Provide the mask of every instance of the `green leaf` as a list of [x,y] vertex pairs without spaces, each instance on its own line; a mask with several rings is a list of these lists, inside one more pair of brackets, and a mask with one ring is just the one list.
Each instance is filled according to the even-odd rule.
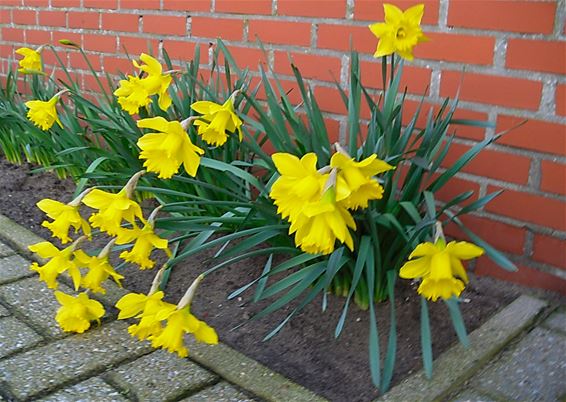
[[459,307],[457,298],[452,297],[452,298],[444,300],[448,307],[454,328],[458,337],[460,341],[465,347],[469,347],[469,341],[467,333],[463,319]]
[[267,283],[269,273],[272,265],[273,255],[271,253],[266,263],[262,272],[262,278],[258,281],[258,285],[254,296],[254,302],[255,302],[259,301]]
[[432,345],[431,336],[429,315],[427,301],[424,297],[421,297],[421,324],[420,328],[421,332],[421,347],[424,371],[427,378],[430,379],[432,378],[433,361],[432,354]]
[[387,272],[387,287],[390,310],[390,326],[387,349],[386,356],[384,362],[382,382],[380,388],[381,392],[385,394],[389,388],[393,374],[397,344],[396,315],[395,309],[394,288],[397,273],[394,269]]
[[370,372],[373,384],[377,387],[379,387],[381,382],[380,359],[379,337],[375,312],[374,296],[375,292],[375,272],[374,253],[372,248],[370,248],[366,261],[366,276],[368,287],[369,312],[370,316],[369,347],[369,356]]

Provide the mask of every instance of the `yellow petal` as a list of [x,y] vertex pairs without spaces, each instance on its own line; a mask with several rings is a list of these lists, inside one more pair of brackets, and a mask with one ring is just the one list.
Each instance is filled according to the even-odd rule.
[[406,279],[420,278],[425,276],[429,274],[430,270],[430,263],[431,259],[428,257],[422,257],[411,261],[407,261],[401,268],[399,274],[400,277]]
[[463,241],[457,242],[452,240],[446,247],[446,249],[450,255],[462,260],[467,260],[478,257],[484,254],[484,250],[474,244]]
[[390,24],[396,24],[400,23],[403,17],[403,13],[401,9],[400,9],[396,6],[392,4],[384,3],[383,5],[385,17],[385,23]]

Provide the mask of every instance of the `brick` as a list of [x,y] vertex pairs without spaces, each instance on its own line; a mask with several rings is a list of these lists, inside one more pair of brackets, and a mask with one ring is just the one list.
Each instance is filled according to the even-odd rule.
[[322,7],[319,1],[315,0],[304,0],[300,1],[292,0],[278,0],[277,5],[277,14],[287,16],[296,16],[322,18],[337,18],[344,19],[346,15],[346,0],[333,0],[325,1]]
[[368,53],[373,54],[377,47],[378,40],[367,27],[349,26],[334,24],[319,24],[317,34],[317,48],[338,50],[345,51],[355,50],[362,53]]
[[226,382],[221,382],[186,398],[181,400],[181,402],[206,402],[210,401],[221,402],[232,402],[236,401],[241,402],[252,402],[255,400],[248,397],[243,393]]
[[[399,92],[402,93],[406,87],[408,93],[422,95],[428,92],[428,88],[430,85],[431,69],[409,66],[403,66],[402,77],[400,81]],[[383,89],[383,81],[381,71],[381,62],[373,62],[361,61],[360,64],[362,82],[364,86],[379,89]]]
[[546,192],[550,192],[558,194],[566,195],[566,164],[561,164],[546,160],[543,160],[541,163],[542,174],[541,181],[541,190]]
[[314,89],[314,95],[322,111],[338,114],[344,114],[348,111],[342,99],[340,93],[337,88],[332,87],[320,86],[316,86]]
[[125,52],[137,58],[139,54],[143,53],[155,55],[158,51],[158,41],[154,39],[148,38],[130,37],[121,35],[119,38],[119,53]]
[[68,16],[68,24],[69,28],[97,29],[99,29],[100,13],[96,12],[70,12]]
[[556,114],[559,115],[566,116],[566,84],[559,84],[556,88],[556,100],[555,98],[556,106]]
[[[56,300],[53,294],[53,290],[47,288],[43,282],[39,282],[38,277],[34,276],[20,281],[1,286],[0,289],[0,297],[13,309],[23,316],[34,326],[50,337],[62,337],[64,333],[59,327],[54,317],[60,305]],[[61,284],[58,289],[66,293],[73,292],[70,288],[65,285]]]
[[491,65],[493,61],[495,38],[486,36],[477,36],[427,32],[426,35],[430,40],[417,45],[414,50],[414,56],[418,59],[428,59],[470,64]]
[[100,8],[105,10],[112,9],[116,9],[118,6],[118,0],[83,0],[83,7],[86,8]]
[[[506,190],[486,206],[486,210],[497,214],[555,229],[559,230],[566,231],[566,204],[562,201],[530,193],[511,190]],[[493,186],[488,186],[488,192],[496,191],[500,189]]]
[[126,58],[110,56],[104,56],[103,61],[104,68],[105,72],[109,73],[114,75],[118,73],[131,74],[135,69],[132,63],[132,60]]
[[12,255],[4,258],[0,258],[0,283],[4,283],[27,277],[34,275],[33,271],[29,270],[30,262],[17,255]]
[[[83,80],[83,89],[88,91],[99,92],[100,90],[100,86],[97,80],[93,75],[89,73],[85,73],[82,78]],[[104,88],[105,92],[113,92],[114,88],[110,87],[110,85],[106,79],[100,79],[101,83],[103,88]],[[117,85],[117,79],[114,84]]]
[[243,37],[243,19],[239,18],[235,19],[215,18],[196,16],[191,17],[191,37],[220,38],[227,40],[232,40],[241,41]]
[[112,322],[79,335],[69,337],[12,357],[0,362],[0,378],[7,383],[14,395],[20,399],[28,399],[33,396],[65,383],[79,376],[84,376],[95,371],[104,369],[125,359],[146,353],[152,348],[145,342],[141,342],[129,335],[127,331],[127,324],[123,322]]
[[196,11],[202,11],[209,12],[211,9],[211,0],[163,0],[162,10],[183,11],[189,12]]
[[451,1],[448,12],[448,25],[476,29],[483,29],[512,32],[533,33],[544,33],[549,34],[553,32],[556,2],[552,1],[541,1],[501,0],[496,2],[489,0],[476,0],[472,1]]
[[0,24],[9,24],[11,21],[11,10],[7,9],[3,9],[1,10],[0,11]]
[[0,318],[0,358],[4,357],[24,348],[30,347],[40,342],[43,339],[24,323],[13,317]]
[[276,73],[289,75],[293,75],[291,64],[292,63],[298,68],[303,77],[332,82],[335,80],[340,82],[340,77],[341,61],[339,57],[322,56],[305,53],[292,53],[277,51],[274,54],[274,69]]
[[25,31],[26,43],[31,44],[35,44],[40,45],[51,42],[51,33],[50,31],[38,30],[27,30]]
[[217,377],[189,360],[180,358],[176,355],[163,350],[158,350],[132,362],[128,363],[109,372],[106,377],[122,388],[127,389],[135,395],[140,400],[174,400],[190,391],[201,389],[215,382]]
[[249,20],[248,41],[256,41],[256,38],[265,43],[282,44],[289,45],[306,46],[310,46],[311,28],[311,24],[302,22],[272,21],[274,20]]
[[54,7],[60,7],[64,8],[73,7],[81,7],[81,0],[51,0],[51,6]]
[[[165,40],[163,43],[163,47],[167,52],[171,59],[177,60],[188,61],[193,59],[195,54],[196,45],[197,44],[193,42],[183,41]],[[208,61],[208,47],[206,43],[200,43],[200,63],[205,65]]]
[[145,15],[143,18],[143,32],[167,35],[186,35],[186,18],[177,16],[149,15]]
[[[266,56],[263,51],[255,47],[248,48],[246,47],[242,47],[230,46],[228,50],[234,59],[237,66],[242,69],[245,68],[249,68],[250,70],[257,71],[260,63],[264,65],[267,63]],[[220,65],[224,65],[224,58],[222,54],[219,54],[218,62]]]
[[98,377],[94,377],[87,380],[63,389],[38,400],[40,402],[60,402],[85,401],[110,402],[124,402],[129,401],[117,391]]
[[2,4],[8,6],[20,6],[23,4],[23,0],[4,0]]
[[29,7],[48,7],[49,5],[48,1],[46,0],[23,0],[23,5]]
[[550,236],[535,233],[533,245],[533,254],[532,258],[535,260],[562,268],[566,270],[566,240]]
[[506,58],[506,65],[508,68],[525,70],[539,71],[560,74],[566,74],[566,58],[562,57],[566,52],[566,42],[561,41],[528,40],[518,39],[509,39]]
[[[374,22],[380,22],[384,21],[384,12],[382,3],[371,0],[356,0],[354,3],[354,19],[359,20],[366,20]],[[425,4],[424,12],[421,24],[436,25],[438,22],[439,0],[398,0],[393,3],[401,9],[405,10],[414,5],[419,4]]]
[[12,23],[19,25],[36,25],[36,11],[27,10],[13,9],[12,12]]
[[[463,74],[463,80],[460,90],[460,99],[481,103],[533,110],[538,110],[540,103],[542,88],[542,82],[501,76],[479,74],[466,72]],[[443,71],[441,77],[440,96],[454,97],[461,83],[462,73],[455,71]]]
[[102,29],[107,30],[111,30],[121,32],[138,32],[139,26],[139,21],[140,17],[138,15],[134,14],[106,13],[102,13]]
[[[461,170],[468,173],[483,177],[493,178],[494,179],[519,184],[527,184],[530,166],[530,159],[524,156],[517,155],[490,149],[484,149]],[[447,168],[451,166],[466,152],[471,148],[470,146],[453,143],[445,159],[441,165]]]
[[24,31],[23,29],[11,28],[2,27],[1,30],[2,35],[2,39],[5,41],[14,42],[18,42],[23,43],[24,41]]
[[525,265],[519,265],[517,272],[511,272],[501,268],[487,257],[483,256],[477,262],[476,267],[474,272],[480,276],[489,276],[506,281],[523,285],[533,288],[545,289],[566,294],[566,280],[559,277],[536,269]]
[[[69,55],[69,68],[72,68],[84,70],[89,70],[89,66],[81,53],[71,52]],[[101,71],[102,69],[101,57],[97,54],[90,54],[87,56],[92,66],[95,71]]]
[[120,9],[137,9],[156,10],[160,10],[160,0],[145,0],[141,1],[137,0],[120,0]]
[[241,14],[254,14],[272,15],[272,0],[215,0],[215,12],[219,12]]
[[[470,198],[462,203],[462,205],[465,205],[472,201],[477,200],[480,188],[479,183],[457,177],[452,177],[448,182],[435,193],[435,198],[444,202],[448,202],[459,195],[464,192],[473,191],[474,193]],[[433,180],[437,177],[433,176]]]
[[[524,244],[527,230],[523,227],[519,227],[500,222],[487,218],[474,215],[465,215],[460,218],[467,228],[498,250],[518,255],[524,255]],[[445,227],[445,233],[454,238],[459,239],[468,240],[467,236],[456,224],[452,223]]]
[[[484,139],[485,135],[485,128],[476,126],[457,124],[452,123],[449,127],[448,132],[450,134],[454,134],[458,137],[476,140],[480,141]],[[468,110],[458,107],[453,115],[453,120],[457,119],[478,121],[483,122],[488,121],[488,115],[485,113]]]
[[53,43],[58,46],[68,48],[63,45],[62,45],[58,42],[61,40],[68,40],[80,45],[82,45],[82,35],[78,33],[66,32],[57,31],[53,31],[52,35],[53,37]]
[[[498,143],[525,149],[530,150],[565,156],[566,154],[566,126],[558,123],[552,123],[539,120],[528,120],[519,127],[514,128],[499,139]],[[524,118],[501,115],[497,118],[496,132],[501,132],[509,129],[524,121]]]
[[43,26],[66,27],[66,13],[62,11],[39,11],[39,24]]
[[83,34],[83,45],[86,50],[99,51],[97,52],[116,53],[117,44],[117,40],[116,36],[112,35],[96,34]]

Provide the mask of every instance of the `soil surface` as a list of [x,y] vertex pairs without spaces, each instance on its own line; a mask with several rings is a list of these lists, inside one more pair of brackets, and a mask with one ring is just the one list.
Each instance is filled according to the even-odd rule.
[[[351,304],[343,332],[338,339],[334,339],[334,331],[343,307],[344,299],[329,295],[326,311],[322,311],[322,296],[316,299],[286,325],[277,336],[266,342],[261,340],[292,311],[293,306],[289,306],[261,320],[247,320],[274,300],[252,303],[254,287],[233,300],[226,300],[229,294],[259,276],[265,263],[264,257],[238,263],[210,275],[200,285],[192,310],[199,317],[216,328],[222,341],[294,381],[333,401],[368,401],[378,397],[378,391],[372,386],[368,366],[368,313]],[[31,174],[29,165],[15,166],[0,158],[0,212],[46,239],[51,235],[41,224],[45,216],[34,204],[42,198],[51,198],[66,202],[72,198],[74,186],[70,180],[61,181],[49,173]],[[393,385],[421,368],[420,333],[420,302],[413,284],[408,281],[397,280],[395,303],[398,335],[396,366],[393,379]],[[471,282],[462,295],[462,312],[467,328],[470,332],[522,293],[534,291],[486,277],[477,278],[472,275]],[[211,254],[203,254],[174,267],[166,292],[168,300],[176,303],[196,276],[207,268],[207,259]],[[434,357],[439,355],[457,341],[446,306],[441,302],[429,303]],[[156,271],[141,271],[133,266],[126,266],[122,272],[126,277],[123,285],[132,291],[147,292]],[[389,303],[381,303],[376,310],[383,357],[386,348],[386,340],[389,329]],[[556,298],[553,294],[541,293],[543,297]]]

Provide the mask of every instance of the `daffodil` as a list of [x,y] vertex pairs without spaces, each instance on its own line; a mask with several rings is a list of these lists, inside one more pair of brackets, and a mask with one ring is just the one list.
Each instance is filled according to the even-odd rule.
[[56,320],[64,331],[71,332],[82,333],[90,328],[91,322],[95,320],[100,324],[100,318],[104,315],[105,311],[101,303],[95,300],[90,299],[86,293],[81,293],[75,297],[71,296],[59,291],[55,291],[55,296],[57,300],[61,305],[56,314]]
[[367,208],[369,200],[382,199],[384,191],[382,187],[373,176],[395,168],[384,161],[377,158],[377,155],[373,154],[359,162],[339,151],[332,156],[329,167],[338,169],[337,182],[337,200],[348,209],[355,210],[359,208]]
[[119,233],[116,243],[120,245],[129,243],[135,241],[134,245],[130,251],[123,251],[120,255],[121,258],[128,262],[134,263],[139,265],[141,269],[152,269],[155,263],[149,259],[151,253],[154,247],[165,251],[170,256],[171,254],[168,248],[168,240],[161,238],[154,233],[154,221],[156,213],[162,207],[157,207],[152,213],[143,227],[139,228],[136,224],[132,229],[125,229]]
[[140,108],[145,107],[151,103],[150,94],[140,78],[136,76],[129,75],[127,80],[120,80],[119,82],[120,86],[112,93],[118,98],[118,102],[123,109],[131,115],[137,114]]
[[[139,323],[129,326],[128,330],[131,335],[146,340],[149,336],[161,334],[162,328],[161,321],[176,309],[175,305],[162,301],[164,294],[161,290],[156,292],[152,292],[148,295],[137,293],[129,293],[124,296],[115,304],[120,311],[117,319],[126,319],[134,317],[140,319]],[[161,314],[158,317],[157,313]]]
[[406,279],[423,278],[417,292],[430,300],[436,301],[439,297],[445,299],[460,295],[468,281],[468,277],[461,260],[467,260],[478,257],[484,253],[483,249],[473,244],[463,241],[451,241],[447,245],[443,239],[438,239],[435,243],[427,242],[419,244],[410,255],[408,261],[400,269],[399,276]]
[[51,243],[46,241],[30,245],[28,249],[44,259],[49,259],[44,265],[40,265],[36,262],[33,262],[30,268],[39,274],[39,279],[45,282],[48,288],[56,289],[58,285],[56,280],[58,275],[64,272],[68,272],[72,279],[76,290],[78,289],[81,281],[81,274],[74,258],[74,253],[77,246],[85,237],[80,237],[71,245],[61,250]]
[[369,27],[371,31],[379,40],[377,48],[374,57],[380,57],[396,53],[403,58],[409,60],[413,60],[413,50],[416,45],[429,39],[423,33],[420,26],[421,21],[424,11],[424,5],[420,4],[410,7],[404,12],[394,5],[385,3],[383,4],[385,16],[385,23],[372,23]]
[[178,172],[180,166],[182,163],[186,171],[191,176],[195,177],[200,161],[200,156],[205,152],[201,149],[193,144],[180,122],[176,121],[168,121],[162,117],[154,117],[137,121],[138,127],[156,130],[157,132],[146,134],[139,139],[137,143],[141,150],[139,157],[141,159],[145,159],[144,166],[148,171],[157,173],[159,178],[169,178]]
[[109,261],[109,253],[116,240],[112,239],[97,256],[90,256],[81,250],[75,251],[75,259],[79,267],[83,267],[88,269],[88,272],[82,277],[81,286],[94,292],[105,294],[106,290],[100,284],[110,277],[121,287],[121,282],[119,281],[125,277],[116,272]]
[[51,128],[55,122],[62,128],[63,126],[58,116],[56,108],[56,104],[59,100],[59,96],[55,95],[48,101],[34,100],[28,101],[24,104],[28,109],[27,116],[30,121],[36,126],[45,131]]
[[25,47],[23,47],[16,50],[15,53],[23,56],[23,59],[18,61],[19,67],[18,71],[25,74],[30,73],[43,71],[41,57],[40,52],[41,48],[35,50]]
[[203,115],[192,123],[198,128],[197,132],[207,144],[215,146],[222,146],[227,140],[229,132],[233,133],[238,132],[239,140],[242,141],[243,136],[241,127],[243,123],[235,112],[233,101],[234,96],[232,96],[222,105],[208,101],[198,101],[192,104],[191,108],[198,113]]
[[149,55],[142,53],[139,58],[144,64],[139,64],[134,59],[133,64],[138,68],[147,74],[147,77],[143,78],[142,83],[146,88],[150,95],[159,95],[158,102],[159,106],[164,112],[168,109],[172,102],[172,100],[168,93],[168,88],[172,80],[171,75],[162,73],[162,66],[157,60]]
[[70,203],[64,204],[58,201],[46,198],[41,200],[36,204],[39,209],[46,213],[49,218],[54,220],[51,222],[43,220],[42,225],[50,230],[55,238],[59,238],[64,245],[71,240],[68,234],[70,226],[74,228],[76,234],[80,228],[86,236],[90,237],[91,233],[90,227],[87,221],[80,216],[79,209],[80,202],[87,192],[84,192],[72,201]]
[[118,234],[122,230],[121,226],[123,219],[134,226],[136,217],[143,221],[144,220],[141,208],[138,203],[131,199],[135,187],[139,178],[143,172],[137,172],[118,193],[109,193],[103,190],[95,189],[88,193],[82,200],[84,204],[99,211],[91,215],[89,219],[93,227],[98,228],[113,236]]

